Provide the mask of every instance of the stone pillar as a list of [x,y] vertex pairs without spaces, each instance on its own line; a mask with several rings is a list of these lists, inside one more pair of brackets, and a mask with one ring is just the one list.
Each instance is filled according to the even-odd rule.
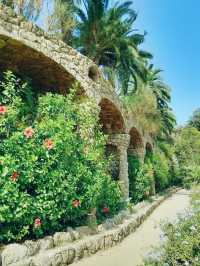
[[128,134],[114,134],[116,135],[111,135],[109,138],[109,144],[116,145],[119,153],[120,161],[119,178],[119,182],[123,197],[125,200],[129,198],[129,186],[128,169],[128,165],[127,150],[129,145],[130,139],[130,135]]
[[137,149],[133,148],[129,148],[129,150],[128,150],[130,154],[132,154],[138,159],[141,164],[142,164],[144,163],[145,153],[144,147],[138,147]]

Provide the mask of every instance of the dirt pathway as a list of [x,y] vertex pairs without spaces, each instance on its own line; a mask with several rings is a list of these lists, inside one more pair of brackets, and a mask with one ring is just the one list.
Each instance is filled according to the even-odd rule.
[[147,255],[152,249],[152,245],[156,246],[159,244],[161,235],[160,222],[166,219],[172,221],[176,218],[178,213],[183,212],[185,208],[189,207],[189,195],[185,190],[181,190],[168,199],[160,205],[140,227],[135,232],[125,239],[122,243],[117,246],[105,251],[100,252],[90,257],[83,259],[83,260],[73,264],[72,266],[135,266],[142,263],[143,257]]

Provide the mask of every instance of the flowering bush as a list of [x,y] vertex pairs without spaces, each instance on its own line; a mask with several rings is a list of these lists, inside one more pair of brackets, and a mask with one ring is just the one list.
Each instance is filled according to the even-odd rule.
[[164,231],[166,238],[163,244],[157,252],[158,256],[151,256],[152,258],[147,260],[145,264],[147,266],[177,266],[181,265],[196,266],[200,265],[200,210],[199,206],[200,200],[200,189],[198,188],[193,194],[192,209],[185,214],[179,217],[179,221],[175,224],[168,223],[164,225]]
[[74,99],[74,92],[66,97],[49,93],[37,98],[31,91],[31,86],[16,79],[12,73],[8,72],[0,86],[0,136],[1,140],[0,155],[0,242],[16,241],[30,237],[39,237],[64,229],[69,225],[79,225],[85,223],[90,212],[96,208],[98,219],[102,219],[105,215],[112,215],[117,211],[120,205],[120,191],[117,184],[113,181],[107,173],[107,165],[103,159],[105,140],[97,125],[97,111],[94,104],[88,101],[82,102]]

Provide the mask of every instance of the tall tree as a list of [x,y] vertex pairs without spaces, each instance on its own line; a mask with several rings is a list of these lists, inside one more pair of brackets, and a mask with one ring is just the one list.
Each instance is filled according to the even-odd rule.
[[171,100],[170,92],[170,88],[164,83],[160,75],[162,71],[159,69],[154,69],[153,65],[150,65],[148,69],[147,84],[147,86],[151,89],[154,94],[156,98],[157,104],[157,109],[159,110],[161,118],[162,130],[165,135],[169,136],[172,132],[176,123],[176,120],[169,105]]
[[71,45],[72,35],[72,31],[73,31],[76,24],[75,15],[75,2],[72,0],[54,0],[53,3],[53,10],[52,14],[48,17],[48,31],[55,35],[59,38],[63,40],[65,42],[69,44],[70,43]]
[[139,50],[139,46],[144,40],[145,34],[136,33],[134,29],[134,23],[137,17],[136,13],[132,7],[132,1],[126,1],[121,4],[117,3],[111,6],[111,1],[107,0],[82,0],[82,4],[76,7],[76,11],[78,22],[74,38],[74,46],[82,53],[89,57],[98,65],[105,67],[110,67],[112,75],[115,74],[117,81],[120,85],[121,91],[124,94],[128,93],[129,82],[137,85],[138,78],[145,80],[146,76],[145,58],[152,58],[151,54]]

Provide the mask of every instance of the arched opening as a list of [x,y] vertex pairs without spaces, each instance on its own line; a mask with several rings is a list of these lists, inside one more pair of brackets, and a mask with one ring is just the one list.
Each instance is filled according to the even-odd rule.
[[99,116],[100,120],[100,124],[102,125],[102,129],[105,134],[118,134],[123,133],[125,132],[125,128],[123,118],[120,112],[112,102],[107,99],[102,99],[99,105],[101,109],[100,112]]
[[105,153],[107,157],[108,159],[109,157],[109,171],[111,175],[114,180],[119,180],[120,166],[120,157],[118,147],[118,143],[112,138],[117,134],[121,134],[125,132],[124,126],[124,122],[122,116],[120,112],[112,102],[107,99],[102,99],[99,105],[101,109],[100,112],[99,117],[100,123],[102,127],[102,131],[106,134],[110,135],[111,138],[105,148]]
[[130,141],[129,150],[130,152],[135,154],[136,156],[139,151],[140,153],[140,150],[144,148],[144,146],[141,134],[139,132],[134,126],[130,131],[129,133],[130,135]]
[[95,82],[97,82],[99,77],[98,67],[94,65],[95,66],[91,66],[89,69],[88,74],[89,78],[93,80]]
[[153,152],[153,148],[151,144],[150,143],[146,143],[145,152],[145,159],[144,157],[145,162],[150,161],[148,160],[152,161]]
[[107,159],[109,159],[109,170],[108,168],[109,173],[115,181],[119,180],[119,175],[120,161],[120,157],[119,152],[116,145],[111,144],[107,144],[105,148],[105,154]]
[[128,150],[128,166],[129,186],[129,196],[135,203],[136,197],[135,198],[136,183],[136,177],[139,170],[141,166],[141,158],[143,155],[142,153],[144,149],[144,146],[141,134],[139,132],[134,126],[130,131],[129,133],[130,135],[130,142]]
[[50,58],[39,52],[31,48],[16,40],[0,35],[0,71],[11,70],[16,74],[22,77],[27,77],[31,79],[33,87],[39,92],[51,91],[52,92],[57,92],[65,94],[74,82],[74,78],[62,67],[57,63]]

